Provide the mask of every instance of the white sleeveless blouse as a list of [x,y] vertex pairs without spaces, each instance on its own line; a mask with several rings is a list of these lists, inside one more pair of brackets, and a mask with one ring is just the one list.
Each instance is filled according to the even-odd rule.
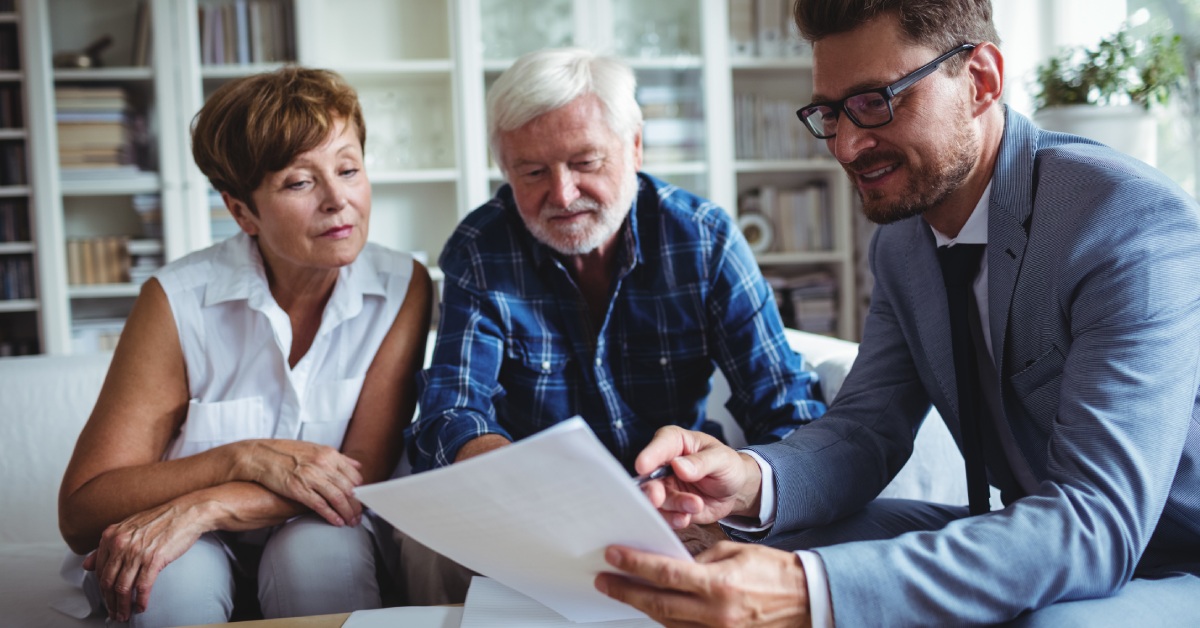
[[300,439],[339,448],[362,388],[365,374],[405,299],[414,264],[411,256],[368,243],[353,263],[341,269],[312,346],[293,370],[288,364],[292,335],[289,319],[269,291],[261,256],[253,239],[243,233],[165,266],[154,275],[163,287],[170,304],[185,359],[190,399],[186,419],[163,459],[174,459],[191,455],[231,442],[257,438]]

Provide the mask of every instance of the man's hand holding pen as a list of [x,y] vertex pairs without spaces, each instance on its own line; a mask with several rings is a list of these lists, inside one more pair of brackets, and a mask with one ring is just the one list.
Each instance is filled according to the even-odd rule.
[[666,427],[659,430],[651,442],[636,459],[634,467],[641,474],[638,478],[643,491],[671,526],[678,530],[694,523],[703,524],[713,523],[732,514],[753,517],[758,516],[761,473],[756,462],[748,456],[738,453],[709,435],[676,427]]
[[[727,625],[810,625],[806,575],[797,554],[754,544],[718,541],[690,562],[624,546],[609,546],[605,552],[605,560],[615,571],[597,574],[595,585],[600,592],[639,609],[665,625],[710,625],[718,621]],[[754,459],[731,449],[709,435],[673,427],[662,428],[635,461],[634,469],[646,477],[639,485],[655,507],[675,530],[698,524],[709,524],[734,514],[758,519],[760,505],[761,471]]]

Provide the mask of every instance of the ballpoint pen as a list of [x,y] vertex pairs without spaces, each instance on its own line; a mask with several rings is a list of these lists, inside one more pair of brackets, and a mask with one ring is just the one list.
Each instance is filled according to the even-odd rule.
[[662,479],[673,475],[673,471],[672,467],[669,463],[659,467],[648,473],[639,475],[634,478],[634,483],[640,486],[650,481]]

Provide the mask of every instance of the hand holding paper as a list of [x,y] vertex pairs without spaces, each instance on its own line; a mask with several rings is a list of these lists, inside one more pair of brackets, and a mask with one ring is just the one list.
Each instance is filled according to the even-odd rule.
[[640,612],[597,593],[593,585],[596,574],[610,569],[604,561],[604,550],[611,545],[627,546],[691,562],[691,556],[617,461],[606,450],[582,419],[574,418],[517,443],[441,469],[356,489],[356,496],[399,529],[447,557],[535,599],[574,621],[596,621],[643,617]]

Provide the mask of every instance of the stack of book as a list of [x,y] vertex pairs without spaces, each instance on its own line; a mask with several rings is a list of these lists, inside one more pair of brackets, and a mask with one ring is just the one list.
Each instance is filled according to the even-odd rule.
[[161,200],[159,194],[137,194],[132,197],[132,206],[136,213],[142,226],[142,236],[150,239],[161,239],[163,235]]
[[21,102],[20,83],[0,86],[0,128],[13,129],[23,127],[23,120]]
[[829,251],[833,249],[833,227],[827,190],[824,184],[816,183],[795,189],[778,189],[773,186],[763,186],[742,197],[739,206],[739,213],[760,213],[772,223],[774,232],[773,243],[769,250],[779,253]]
[[34,299],[33,267],[31,258],[27,255],[0,256],[0,300]]
[[203,3],[198,6],[200,31],[201,63],[207,65],[272,63],[295,59],[295,44],[289,26],[292,22],[292,8],[290,0],[226,0],[222,2]]
[[705,130],[701,110],[702,93],[697,85],[664,84],[640,85],[637,90],[637,98],[643,113],[643,143],[644,159],[649,162],[676,162],[700,159],[704,147]]
[[794,101],[750,93],[739,93],[734,96],[735,120],[735,153],[738,159],[769,160],[800,159],[823,156],[814,139],[795,115],[796,105]]
[[20,141],[0,142],[0,186],[24,185],[27,181],[26,168],[26,154],[24,142]]
[[31,355],[39,353],[37,340],[29,338],[7,338],[0,334],[0,357],[10,357],[27,355]]
[[70,285],[95,285],[127,283],[129,281],[130,261],[127,236],[98,236],[85,238],[67,239],[68,281]]
[[30,232],[27,208],[25,199],[7,198],[0,198],[0,242],[30,242]]
[[73,172],[83,175],[99,170],[101,174],[115,171],[133,162],[133,150],[127,125],[128,100],[125,90],[121,87],[59,86],[54,89],[58,135],[59,160],[64,178],[70,178]]
[[785,325],[803,331],[826,335],[836,335],[838,314],[837,309],[837,289],[835,276],[830,272],[822,270],[791,276],[767,276],[767,281],[772,287],[779,311]]
[[811,47],[800,36],[791,15],[792,2],[788,0],[729,0],[730,52],[733,58],[761,57],[770,58],[811,56]]
[[140,285],[150,278],[165,263],[162,244],[156,240],[129,240],[126,244],[126,249],[129,260],[128,281],[133,284]]
[[72,352],[76,354],[85,354],[111,351],[115,349],[124,325],[124,319],[76,319],[72,324]]
[[[0,70],[18,70],[20,67],[20,55],[17,31],[14,23],[10,22],[6,24],[0,24]],[[9,13],[13,10],[11,9],[6,10],[0,5],[0,12]]]

